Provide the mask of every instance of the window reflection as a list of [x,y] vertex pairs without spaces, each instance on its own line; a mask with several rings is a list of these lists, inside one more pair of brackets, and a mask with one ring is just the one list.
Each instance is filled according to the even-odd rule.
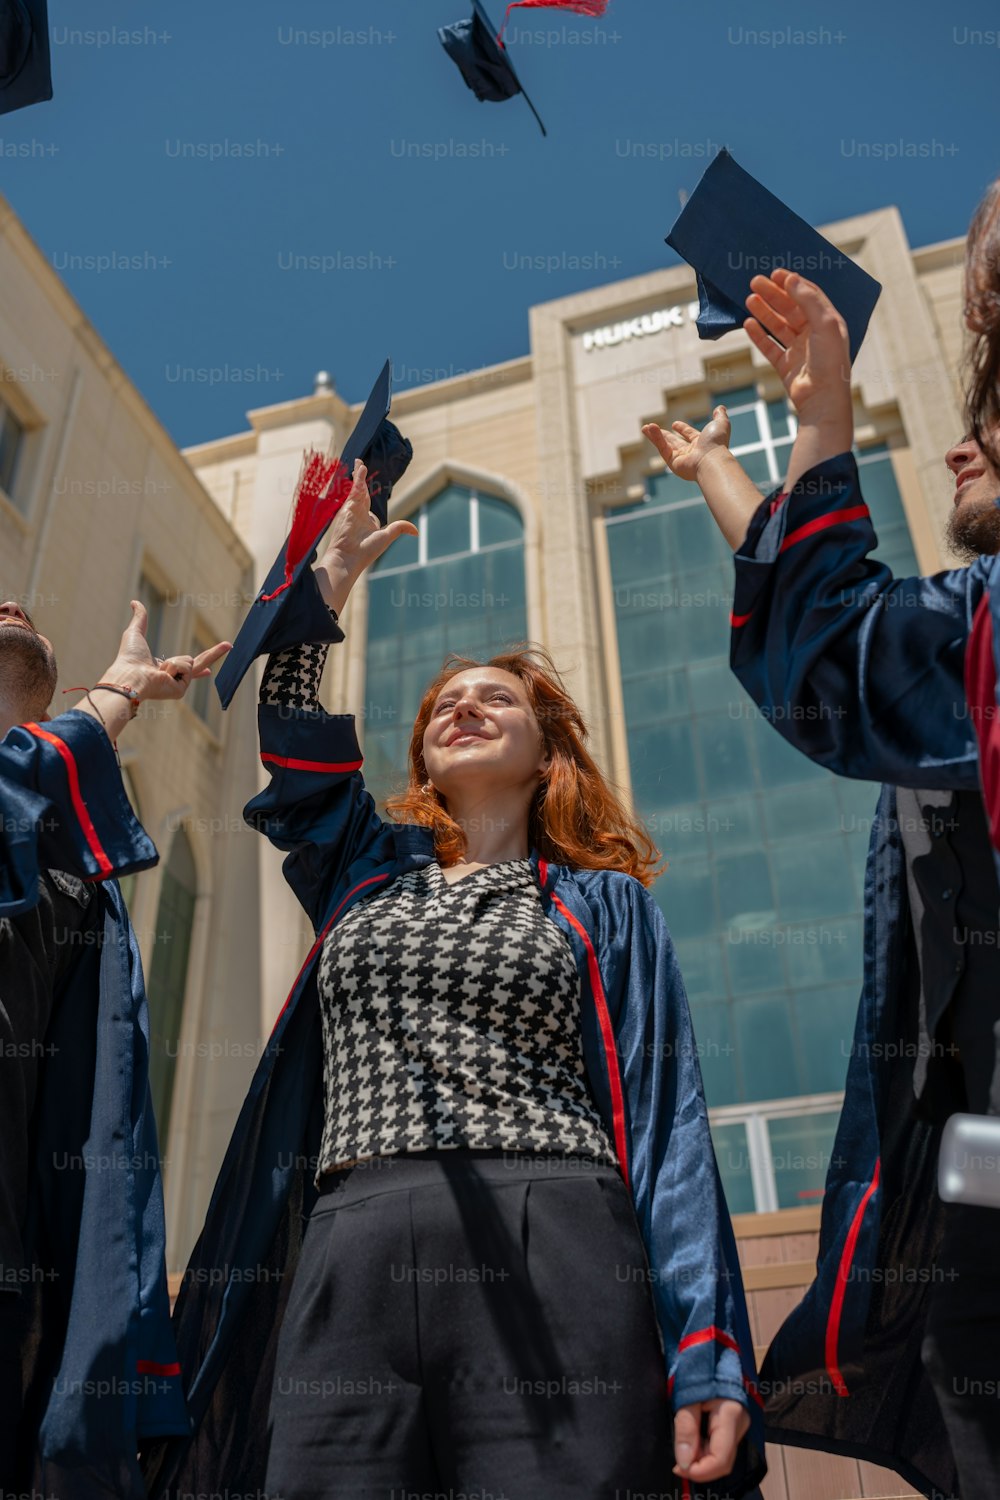
[[187,981],[197,890],[196,868],[189,840],[182,828],[175,833],[162,881],[148,985],[150,1028],[150,1086],[161,1152],[166,1152]]

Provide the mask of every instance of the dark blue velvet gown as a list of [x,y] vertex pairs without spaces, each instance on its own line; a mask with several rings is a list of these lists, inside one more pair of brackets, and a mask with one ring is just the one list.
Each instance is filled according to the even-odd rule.
[[877,542],[853,456],[847,452],[808,470],[788,497],[775,507],[776,493],[761,504],[736,555],[730,665],[776,731],[811,759],[841,775],[884,783],[873,824],[865,882],[863,983],[842,1112],[826,1183],[816,1281],[778,1332],[762,1368],[768,1439],[837,1451],[892,1467],[927,1494],[954,1494],[956,1475],[938,1405],[920,1363],[920,1346],[941,1223],[935,1173],[941,1128],[913,1114],[914,1049],[917,1045],[914,948],[902,846],[896,818],[896,788],[973,790],[979,787],[978,746],[966,702],[963,672],[967,640],[994,558],[925,578],[898,579],[869,555]]
[[[52,867],[98,883],[98,940],[82,947],[49,1022],[34,1114],[35,1134],[24,1239],[25,1266],[38,1268],[21,1293],[31,1300],[25,1367],[29,1380],[23,1420],[37,1432],[41,1456],[34,1476],[35,1492],[71,1500],[141,1500],[145,1493],[136,1455],[142,1438],[190,1432],[168,1306],[162,1181],[148,1078],[149,1020],[139,949],[115,878],[156,864],[158,854],[129,805],[111,744],[101,725],[85,713],[69,711],[44,724],[13,727],[0,744],[0,918],[16,918],[39,901],[39,872]],[[17,984],[17,973],[2,976],[4,983]]]

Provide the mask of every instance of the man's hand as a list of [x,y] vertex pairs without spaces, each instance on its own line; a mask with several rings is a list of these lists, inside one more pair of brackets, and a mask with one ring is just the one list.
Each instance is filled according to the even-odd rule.
[[[733,1469],[739,1444],[750,1425],[749,1413],[741,1403],[731,1400],[715,1399],[679,1409],[674,1418],[675,1475],[699,1484],[727,1476]],[[701,1432],[703,1414],[707,1417],[708,1437],[703,1439]]]
[[728,452],[731,430],[731,425],[725,405],[715,406],[711,419],[700,432],[686,422],[674,421],[670,433],[653,422],[642,427],[643,434],[658,450],[671,472],[684,480],[697,482],[699,469],[707,457],[714,452]]
[[148,619],[146,608],[140,601],[131,600],[132,616],[122,636],[117,657],[100,680],[134,687],[144,701],[182,698],[193,680],[211,675],[211,666],[231,649],[231,643],[221,642],[194,657],[190,655],[180,655],[164,659],[153,656],[146,638]]
[[[779,267],[769,276],[759,275],[750,279],[751,293],[745,304],[752,316],[742,324],[750,339],[778,373],[801,424],[826,425],[839,420],[851,421],[851,366],[847,325],[821,287],[798,274]],[[786,347],[780,348],[774,338]]]
[[[771,277],[757,276],[751,279],[752,293],[745,303],[752,315],[743,325],[752,341],[778,372],[798,416],[799,428],[792,448],[784,489],[791,493],[803,475],[822,462],[851,449],[853,441],[853,421],[849,340],[846,324],[823,290],[806,278],[783,269],[776,269]],[[767,335],[770,331],[786,346],[783,350]]]
[[[165,659],[154,657],[145,636],[149,617],[141,601],[131,600],[132,616],[122,636],[117,657],[98,681],[132,689],[139,694],[140,701],[182,698],[192,680],[210,675],[212,665],[231,649],[231,643],[219,643],[196,656],[183,655]],[[114,742],[132,717],[132,705],[123,694],[95,688],[73,707],[99,721]]]
[[735,551],[743,543],[751,520],[761,501],[761,493],[728,448],[731,426],[725,405],[717,405],[710,420],[700,432],[686,422],[674,421],[671,433],[652,422],[641,429],[647,438],[658,449],[671,471],[683,479],[696,482],[700,487],[711,512],[728,545]]
[[325,602],[339,614],[354,584],[364,571],[401,535],[418,535],[418,528],[409,520],[398,520],[381,527],[377,517],[371,510],[366,466],[358,459],[355,463],[351,492],[334,517],[329,543],[315,570],[317,582]]

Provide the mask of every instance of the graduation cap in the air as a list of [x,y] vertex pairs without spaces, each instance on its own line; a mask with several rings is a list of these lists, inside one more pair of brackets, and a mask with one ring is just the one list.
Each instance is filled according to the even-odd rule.
[[0,115],[52,98],[50,50],[46,0],[0,0]]
[[391,397],[391,363],[387,360],[370,394],[363,411],[337,459],[317,453],[308,454],[297,486],[291,530],[214,681],[223,707],[227,708],[240,682],[257,656],[278,651],[303,641],[332,641],[343,637],[323,599],[312,568],[319,543],[351,489],[355,459],[361,458],[368,470],[368,485],[372,511],[385,526],[390,493],[412,459],[412,446],[388,419]]
[[714,339],[741,326],[749,315],[745,306],[752,277],[782,267],[799,272],[822,288],[847,323],[852,364],[861,346],[882,286],[854,261],[816,231],[738,165],[724,148],[708,167],[665,239],[696,271],[700,309],[696,322],[701,338]]
[[470,19],[439,28],[438,34],[447,53],[457,64],[467,85],[480,101],[499,102],[522,93],[544,134],[548,134],[530,98],[525,92],[509,60],[506,50],[497,40],[497,34],[479,0],[472,0],[473,14]]

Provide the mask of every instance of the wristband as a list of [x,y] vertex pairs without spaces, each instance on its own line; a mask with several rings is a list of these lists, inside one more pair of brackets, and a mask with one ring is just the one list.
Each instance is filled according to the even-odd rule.
[[127,698],[131,706],[130,718],[135,718],[142,700],[138,691],[128,685],[118,685],[105,682],[97,682],[91,690],[103,689],[117,693]]

